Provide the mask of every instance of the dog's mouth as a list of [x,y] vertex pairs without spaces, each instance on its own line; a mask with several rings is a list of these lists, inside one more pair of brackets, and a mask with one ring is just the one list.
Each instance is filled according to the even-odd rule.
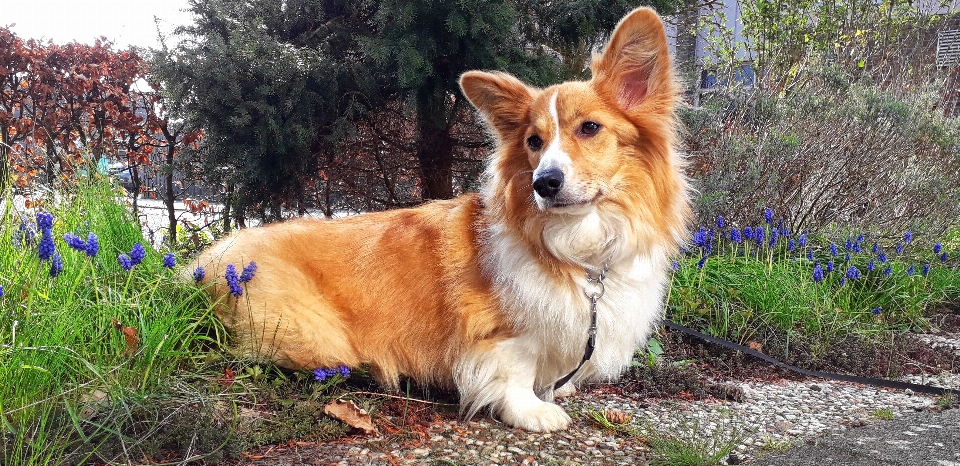
[[603,190],[598,190],[592,198],[588,198],[570,199],[560,198],[552,200],[546,207],[547,210],[553,210],[565,213],[579,210],[582,208],[594,205],[603,195]]

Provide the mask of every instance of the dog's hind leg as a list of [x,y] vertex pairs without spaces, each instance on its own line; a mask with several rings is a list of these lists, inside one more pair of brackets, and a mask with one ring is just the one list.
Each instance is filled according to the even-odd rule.
[[506,424],[532,431],[546,432],[565,429],[572,420],[560,406],[542,400],[535,395],[534,386],[537,373],[537,351],[527,343],[515,337],[492,344],[492,348],[478,348],[460,363],[455,373],[456,383],[460,391],[462,408],[471,416],[486,405]]

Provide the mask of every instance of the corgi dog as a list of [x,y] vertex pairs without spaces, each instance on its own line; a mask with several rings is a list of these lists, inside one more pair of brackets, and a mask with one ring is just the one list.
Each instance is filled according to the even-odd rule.
[[[397,391],[400,376],[458,390],[462,414],[468,418],[485,408],[504,423],[532,431],[564,430],[572,420],[553,400],[555,389],[570,391],[579,381],[615,381],[661,317],[671,258],[686,236],[690,210],[688,186],[677,151],[674,109],[678,95],[663,24],[653,9],[639,8],[621,20],[603,51],[592,57],[592,80],[534,88],[502,72],[470,71],[461,76],[461,90],[484,118],[497,144],[486,167],[481,192],[408,209],[363,214],[335,220],[306,218],[235,232],[201,254],[198,264],[206,270],[205,288],[217,303],[217,313],[243,351],[267,356],[281,366],[296,369],[367,366],[381,386]],[[238,270],[252,261],[257,265],[255,276],[232,294],[223,277],[228,264]]]

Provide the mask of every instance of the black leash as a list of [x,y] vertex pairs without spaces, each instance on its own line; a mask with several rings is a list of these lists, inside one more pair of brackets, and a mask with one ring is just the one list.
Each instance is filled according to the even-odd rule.
[[789,365],[750,348],[714,337],[664,319],[664,325],[668,328],[679,331],[717,345],[730,349],[736,350],[755,357],[787,370],[801,374],[820,378],[851,382],[867,385],[905,390],[937,395],[960,395],[960,390],[912,383],[865,377],[809,370]]
[[608,267],[604,267],[595,278],[587,271],[587,280],[591,283],[595,283],[600,287],[600,291],[592,294],[585,291],[586,296],[590,300],[591,318],[591,324],[588,331],[588,337],[583,357],[577,367],[571,372],[557,381],[554,385],[554,390],[557,390],[573,378],[582,367],[591,357],[595,349],[596,344],[597,326],[597,303],[601,297],[605,294],[605,287],[603,281],[608,270]]

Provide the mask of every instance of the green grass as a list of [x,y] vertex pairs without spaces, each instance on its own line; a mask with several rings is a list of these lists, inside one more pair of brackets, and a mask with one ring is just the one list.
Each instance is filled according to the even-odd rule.
[[[175,279],[173,270],[163,268],[161,254],[145,243],[138,226],[107,182],[92,180],[46,201],[41,209],[54,215],[52,236],[63,263],[63,272],[55,278],[50,275],[51,262],[38,259],[36,240],[26,243],[21,226],[36,228],[35,214],[16,210],[11,201],[4,202],[0,226],[0,284],[4,289],[0,304],[0,408],[2,427],[1,464],[55,464],[66,458],[79,462],[108,443],[128,444],[133,450],[137,439],[125,438],[129,426],[145,413],[137,407],[156,406],[173,401],[169,375],[198,368],[207,348],[217,348],[224,340],[223,329],[213,315],[208,301],[198,288]],[[65,245],[63,234],[73,233],[85,239],[91,231],[99,237],[100,251],[92,258]],[[130,250],[135,242],[144,243],[148,252],[143,262],[129,271],[122,270],[117,255]],[[114,326],[114,320],[137,330],[138,345],[134,349]]]
[[[845,249],[847,238],[855,244],[858,234],[836,235],[837,256],[832,256],[829,238],[810,236],[805,248],[798,246],[799,236],[781,237],[772,248],[769,243],[769,225],[763,225],[768,232],[761,246],[754,241],[730,241],[731,226],[715,231],[709,254],[703,261],[705,248],[695,247],[678,261],[667,303],[668,316],[679,322],[702,329],[711,334],[743,343],[775,338],[788,350],[796,342],[803,342],[815,352],[826,350],[832,342],[853,334],[868,340],[891,332],[920,331],[929,327],[925,317],[939,308],[960,304],[960,271],[956,270],[958,251],[948,252],[946,263],[932,251],[933,242],[874,239],[867,235],[859,245],[860,252]],[[824,269],[831,260],[835,269],[819,282],[814,281],[814,268],[817,263]],[[860,278],[851,279],[845,276],[852,265],[860,271]],[[872,250],[875,242],[888,261],[884,264]],[[924,264],[930,264],[929,274],[923,275]],[[872,260],[874,271],[867,271]],[[793,251],[787,244],[794,240]],[[906,272],[912,265],[914,274]]]

